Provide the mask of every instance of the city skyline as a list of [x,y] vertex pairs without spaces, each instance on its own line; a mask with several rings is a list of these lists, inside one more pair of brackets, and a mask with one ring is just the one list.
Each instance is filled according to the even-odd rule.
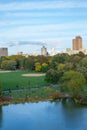
[[36,52],[40,54],[40,49],[42,46],[46,46],[46,49],[47,47],[49,52],[52,48],[56,48],[57,51],[63,51],[67,49],[65,48],[72,48],[72,39],[76,36],[80,35],[82,38],[84,47],[87,48],[87,25],[86,27],[87,19],[87,2],[86,0],[80,1],[82,0],[58,0],[60,1],[54,0],[41,0],[43,1],[37,0],[20,0],[15,0],[15,2],[12,0],[0,0],[0,47],[8,47],[9,54],[17,54],[17,52],[22,51],[25,53],[31,53]]
[[[57,48],[52,48],[49,52],[45,46],[42,46],[41,48],[41,52],[39,53],[35,52],[31,53],[25,53],[20,50],[21,51],[17,52],[16,56],[17,55],[22,55],[26,57],[28,57],[30,55],[36,56],[40,55],[49,56],[53,56],[59,53],[68,53],[69,55],[78,54],[80,52],[85,53],[83,54],[87,55],[87,48],[84,48],[83,45],[83,40],[81,36],[77,36],[73,39],[72,40],[72,48],[66,48],[66,51],[62,52],[64,51],[59,52],[55,49]],[[8,48],[3,47],[1,48],[0,49],[0,57],[3,56],[8,56],[9,55],[8,52]],[[13,45],[11,42],[10,46],[14,46],[15,42]],[[25,44],[23,43],[19,43],[21,42],[17,43],[17,44],[21,45],[19,44]],[[34,44],[37,44],[35,42],[31,42]],[[38,44],[40,44],[41,46],[41,44],[39,41]],[[27,44],[27,42],[24,43]],[[14,55],[16,54],[11,54]]]

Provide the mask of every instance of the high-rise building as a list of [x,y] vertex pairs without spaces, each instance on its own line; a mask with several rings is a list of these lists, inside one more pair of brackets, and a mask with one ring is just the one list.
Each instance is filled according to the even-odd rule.
[[47,47],[46,49],[44,45],[41,49],[41,55],[46,56],[47,56],[48,52],[47,54]]
[[82,38],[79,36],[76,37],[76,38],[72,40],[73,50],[82,50]]
[[8,56],[8,48],[0,48],[0,57],[3,56]]

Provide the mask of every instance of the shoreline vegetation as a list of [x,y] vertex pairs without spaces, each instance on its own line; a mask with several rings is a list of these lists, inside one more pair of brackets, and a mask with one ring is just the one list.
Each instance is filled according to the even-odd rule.
[[21,90],[13,90],[7,91],[3,91],[3,95],[2,99],[0,103],[0,105],[3,104],[1,105],[12,103],[19,103],[28,102],[32,102],[47,101],[52,101],[53,96],[54,96],[58,95],[55,93],[59,93],[60,95],[59,89],[60,88],[56,86],[58,85],[55,85],[50,87],[46,86],[41,88],[42,87],[38,88],[31,88],[23,90],[19,91]]
[[63,97],[55,98],[55,99],[51,97],[49,98],[41,98],[35,97],[33,98],[29,97],[31,98],[28,97],[24,98],[14,99],[11,97],[4,96],[0,101],[0,106],[5,105],[14,104],[25,103],[29,103],[33,102],[31,103],[40,102],[49,101],[53,102],[54,101],[59,101],[57,102],[62,101],[67,102],[68,101],[72,101],[77,104],[82,105],[87,105],[87,99],[86,101],[84,100],[76,99],[75,97],[74,99],[72,98],[67,97],[69,98],[65,97]]
[[0,105],[16,104],[21,103],[32,102],[32,103],[36,102],[45,101],[66,101],[64,102],[71,101],[71,99],[74,103],[82,105],[87,105],[87,98],[85,96],[81,96],[81,95],[77,98],[73,98],[68,95],[70,94],[62,93],[60,91],[60,86],[58,85],[52,85],[51,87],[47,86],[46,86],[42,88],[32,89],[33,88],[29,89],[26,89],[22,91],[18,90],[12,90],[8,91],[4,92],[6,91],[3,92],[3,96],[0,102]]

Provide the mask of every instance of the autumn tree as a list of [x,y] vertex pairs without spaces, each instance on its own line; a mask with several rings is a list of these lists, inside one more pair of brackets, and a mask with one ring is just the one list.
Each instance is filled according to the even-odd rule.
[[35,71],[40,72],[41,70],[41,64],[38,62],[36,62],[35,65]]
[[48,68],[48,64],[47,63],[43,63],[41,66],[41,71],[43,72],[47,72]]

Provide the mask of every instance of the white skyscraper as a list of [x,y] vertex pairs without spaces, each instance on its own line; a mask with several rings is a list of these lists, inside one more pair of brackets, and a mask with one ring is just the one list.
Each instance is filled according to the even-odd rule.
[[48,52],[47,54],[47,47],[46,49],[44,45],[41,49],[41,55],[46,56],[47,56]]

